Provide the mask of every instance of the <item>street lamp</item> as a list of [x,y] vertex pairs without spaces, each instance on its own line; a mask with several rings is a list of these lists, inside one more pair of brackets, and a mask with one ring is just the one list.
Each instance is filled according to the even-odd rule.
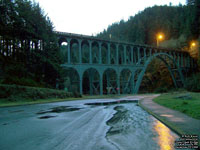
[[159,47],[159,41],[163,40],[164,36],[162,33],[159,33],[157,36],[157,47]]

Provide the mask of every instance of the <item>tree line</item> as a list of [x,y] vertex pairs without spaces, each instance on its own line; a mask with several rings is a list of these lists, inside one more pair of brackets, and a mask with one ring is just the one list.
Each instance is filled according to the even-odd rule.
[[53,31],[53,24],[48,17],[40,7],[38,3],[32,2],[29,0],[2,0],[0,3],[0,69],[0,83],[13,84],[18,84],[34,86],[51,87],[56,87],[56,80],[60,75],[60,60],[59,51]]

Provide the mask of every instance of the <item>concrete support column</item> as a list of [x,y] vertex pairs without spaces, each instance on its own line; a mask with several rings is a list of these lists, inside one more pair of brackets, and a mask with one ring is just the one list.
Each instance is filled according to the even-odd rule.
[[94,77],[93,71],[89,71],[89,83],[90,95],[93,95],[93,75]]
[[146,48],[144,48],[144,57],[146,61]]
[[82,95],[83,94],[82,87],[82,75],[80,75],[80,79],[79,82],[80,80],[79,85],[80,89],[79,93]]
[[152,55],[152,49],[150,47],[149,54],[150,58]]
[[123,45],[124,51],[124,64],[128,63],[125,61],[127,61],[126,58],[126,45]]
[[136,51],[134,49],[133,53],[134,57],[134,63],[136,64],[137,63],[136,56]]
[[89,63],[92,64],[92,41],[89,41]]
[[131,66],[133,63],[133,47],[131,45]]
[[99,49],[99,64],[102,64],[102,56],[101,47],[102,45],[101,44],[103,43],[99,42],[98,41]]
[[118,71],[117,76],[117,88],[118,90],[117,91],[119,96],[120,94],[120,73]]
[[103,73],[100,73],[100,95],[103,95]]
[[187,59],[187,63],[188,65],[186,66],[190,68],[190,56],[188,54]]
[[139,63],[140,57],[140,47],[137,47],[137,49],[138,61]]
[[183,67],[183,53],[181,53],[181,67]]
[[[109,90],[107,88],[111,86],[109,85],[110,83],[110,77],[108,72],[106,72],[106,81],[107,79],[106,87],[107,92]],[[111,93],[106,93],[109,94]]]
[[131,81],[130,79],[131,85],[131,93],[134,94],[134,88],[135,84],[134,81],[134,77],[135,73],[133,72],[132,71]]
[[71,62],[71,48],[70,50],[71,43],[71,39],[67,39],[68,45],[67,44],[68,48],[68,64],[72,63]]
[[110,43],[107,43],[108,49],[107,62],[109,65],[110,63],[110,56],[111,58],[110,51]]
[[180,66],[180,56],[178,52],[177,54],[177,62],[179,68]]
[[120,45],[116,44],[116,65],[120,64],[119,63],[119,46]]
[[81,44],[82,46],[82,40],[80,39],[78,40],[79,46],[79,62],[81,65],[82,61],[82,49]]

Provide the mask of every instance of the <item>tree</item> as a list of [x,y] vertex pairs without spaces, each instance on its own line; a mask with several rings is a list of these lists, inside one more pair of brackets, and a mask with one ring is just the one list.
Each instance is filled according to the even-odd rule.
[[9,70],[7,70],[5,66],[10,66],[14,72],[13,67],[16,65],[22,68],[22,72],[16,70],[16,73],[11,75],[20,78],[29,78],[34,81],[45,86],[55,87],[56,80],[59,76],[60,69],[60,58],[55,36],[53,32],[53,24],[44,12],[40,7],[38,3],[32,2],[29,0],[3,0],[0,5],[0,36],[1,44],[0,54],[3,62],[4,78],[10,78]]

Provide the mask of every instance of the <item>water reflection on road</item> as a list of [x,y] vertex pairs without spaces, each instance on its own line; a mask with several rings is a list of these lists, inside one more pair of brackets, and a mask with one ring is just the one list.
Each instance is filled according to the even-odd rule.
[[158,135],[158,143],[160,147],[160,150],[173,150],[174,144],[177,137],[176,135],[171,132],[169,128],[168,128],[163,124],[159,121],[157,120],[156,119],[154,128]]
[[[0,111],[1,116],[0,123],[0,149],[13,150],[11,149],[20,150],[27,150],[25,149],[34,150],[46,149],[59,150],[146,150],[174,150],[174,141],[179,137],[164,125],[138,106],[137,103],[128,103],[122,104],[120,103],[109,105],[105,103],[102,105],[85,104],[89,101],[80,101],[57,103],[39,105],[25,106],[10,108],[1,108]],[[24,110],[22,111],[14,113],[8,113],[11,111]],[[98,100],[90,100],[89,103],[94,102]]]

